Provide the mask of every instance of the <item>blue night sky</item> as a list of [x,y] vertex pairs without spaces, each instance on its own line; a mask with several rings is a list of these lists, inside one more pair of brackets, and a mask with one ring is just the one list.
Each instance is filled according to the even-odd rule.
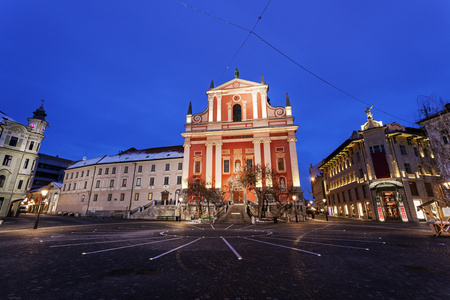
[[182,144],[186,111],[191,100],[194,114],[203,111],[207,105],[206,91],[213,79],[216,86],[234,78],[234,69],[238,68],[242,79],[259,82],[262,74],[270,88],[269,97],[273,106],[285,106],[285,92],[289,93],[296,125],[299,125],[297,146],[302,188],[310,191],[308,168],[327,156],[366,121],[365,106],[374,104],[373,118],[388,123],[395,122],[412,127],[417,119],[417,96],[436,93],[448,101],[450,97],[450,1],[434,0],[401,0],[377,1],[347,0],[271,1],[255,29],[255,33],[291,59],[332,84],[364,102],[359,102],[313,76],[273,49],[256,36],[252,34],[232,62],[233,57],[248,35],[246,31],[185,6],[183,2],[224,20],[251,30],[269,1],[208,0],[122,1],[101,0],[91,1],[76,0],[33,1],[1,0],[0,8],[0,110],[22,124],[44,100],[49,126],[40,152],[78,161],[87,153],[89,159],[134,147],[138,149]]

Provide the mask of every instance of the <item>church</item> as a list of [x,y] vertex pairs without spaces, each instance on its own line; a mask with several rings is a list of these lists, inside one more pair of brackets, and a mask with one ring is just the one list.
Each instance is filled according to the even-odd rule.
[[236,70],[234,79],[215,87],[213,81],[207,93],[207,107],[203,112],[193,113],[191,103],[186,117],[185,132],[181,133],[184,138],[183,179],[183,188],[186,190],[189,178],[202,178],[208,187],[219,189],[224,193],[223,200],[233,204],[246,204],[250,202],[257,202],[254,192],[247,190],[237,178],[238,174],[243,166],[266,166],[280,174],[279,178],[281,185],[289,183],[301,195],[295,134],[298,128],[294,123],[291,104],[286,93],[286,107],[275,107],[271,105],[268,96],[269,87],[261,75],[261,82],[256,82],[240,79],[238,70]]

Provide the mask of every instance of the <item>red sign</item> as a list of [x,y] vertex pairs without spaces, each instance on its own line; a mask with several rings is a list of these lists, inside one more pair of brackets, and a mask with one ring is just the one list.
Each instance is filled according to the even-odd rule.
[[400,206],[401,216],[402,214],[402,220],[404,221],[408,221],[408,220],[405,209],[403,206]]
[[384,221],[384,217],[383,213],[382,208],[381,206],[376,207],[378,208],[378,212],[380,221]]

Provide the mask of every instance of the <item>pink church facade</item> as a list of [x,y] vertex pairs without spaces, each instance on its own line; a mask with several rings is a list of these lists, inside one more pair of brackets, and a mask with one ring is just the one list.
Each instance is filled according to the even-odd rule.
[[272,107],[268,101],[267,93],[269,87],[262,78],[260,83],[244,80],[237,77],[219,86],[210,88],[206,93],[208,100],[207,108],[203,112],[192,114],[191,106],[186,117],[185,132],[181,133],[184,138],[183,188],[187,188],[188,179],[194,177],[203,179],[208,187],[220,188],[224,193],[224,201],[228,200],[234,204],[243,204],[249,201],[256,201],[255,194],[243,187],[236,177],[241,167],[248,164],[266,166],[280,174],[280,178],[300,191],[300,184],[295,133],[299,127],[294,122],[291,105],[286,95],[286,107]]

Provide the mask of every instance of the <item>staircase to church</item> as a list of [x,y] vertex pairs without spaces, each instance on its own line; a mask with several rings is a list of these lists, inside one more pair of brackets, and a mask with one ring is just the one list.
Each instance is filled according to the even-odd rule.
[[216,220],[216,223],[251,223],[251,220],[247,213],[246,209],[246,205],[230,205],[227,212]]

